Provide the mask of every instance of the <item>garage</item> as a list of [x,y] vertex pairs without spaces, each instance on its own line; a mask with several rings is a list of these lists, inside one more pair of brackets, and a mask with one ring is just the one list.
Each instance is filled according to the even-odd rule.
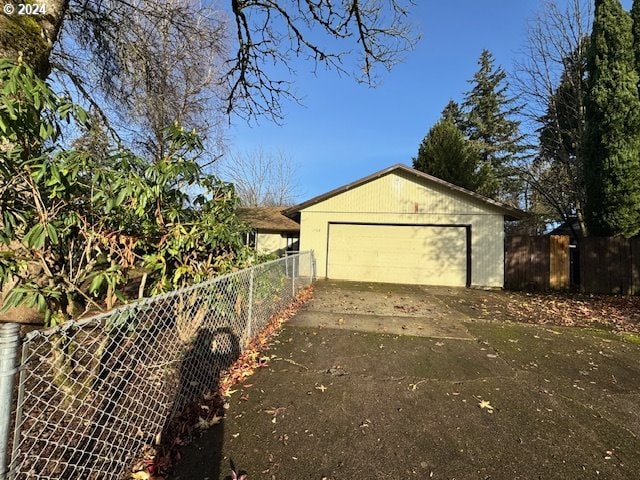
[[397,164],[284,210],[283,214],[300,223],[300,250],[313,250],[316,259],[315,272],[317,277],[340,280],[463,287],[502,287],[504,283],[504,254],[505,222],[527,218],[526,213],[509,205],[486,197],[401,164]]
[[468,226],[416,225],[396,225],[337,223],[330,223],[329,228],[326,276],[331,279],[425,285],[468,286],[470,278],[469,244]]

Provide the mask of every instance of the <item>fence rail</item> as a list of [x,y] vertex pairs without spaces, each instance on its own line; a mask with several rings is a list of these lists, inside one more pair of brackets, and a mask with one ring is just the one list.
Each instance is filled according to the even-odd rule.
[[[214,279],[205,283],[140,301],[88,319],[71,322],[53,329],[30,332],[22,339],[18,362],[17,398],[11,402],[18,336],[13,325],[4,325],[0,333],[0,403],[0,462],[0,479],[103,479],[122,478],[131,471],[131,462],[153,443],[162,442],[171,437],[174,421],[188,405],[217,389],[220,374],[235,361],[252,338],[260,332],[274,315],[291,303],[297,292],[311,283],[315,274],[312,252],[303,252]],[[11,451],[8,469],[3,453]]]

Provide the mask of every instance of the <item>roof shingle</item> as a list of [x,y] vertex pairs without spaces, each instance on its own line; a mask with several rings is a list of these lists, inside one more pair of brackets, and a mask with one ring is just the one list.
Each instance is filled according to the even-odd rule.
[[287,232],[300,232],[300,225],[296,222],[282,213],[287,207],[278,206],[280,207],[242,207],[237,210],[238,217],[245,223],[254,229]]

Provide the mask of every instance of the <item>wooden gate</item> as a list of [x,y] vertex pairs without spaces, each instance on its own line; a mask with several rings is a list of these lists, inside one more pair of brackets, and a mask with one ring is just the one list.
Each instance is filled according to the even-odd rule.
[[505,238],[505,287],[511,289],[561,290],[570,288],[570,266],[569,249],[570,241],[568,236],[534,236],[518,235]]

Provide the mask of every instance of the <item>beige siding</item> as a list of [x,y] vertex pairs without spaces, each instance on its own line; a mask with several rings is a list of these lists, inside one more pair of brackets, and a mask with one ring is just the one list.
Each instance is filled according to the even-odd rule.
[[279,255],[287,248],[287,239],[285,234],[277,233],[258,232],[256,238],[256,248],[259,253],[266,254],[271,254],[271,253]]
[[414,176],[400,172],[394,172],[319,203],[306,208],[304,212],[349,212],[405,214],[447,214],[474,215],[487,213],[487,206],[482,202],[453,191],[443,186],[426,181],[418,181]]
[[301,213],[301,250],[314,250],[316,255],[317,277],[324,278],[327,274],[328,227],[330,222],[386,224],[463,225],[471,227],[471,286],[503,287],[504,222],[503,214],[485,203],[424,180],[419,180],[412,176],[394,172],[304,209]]

